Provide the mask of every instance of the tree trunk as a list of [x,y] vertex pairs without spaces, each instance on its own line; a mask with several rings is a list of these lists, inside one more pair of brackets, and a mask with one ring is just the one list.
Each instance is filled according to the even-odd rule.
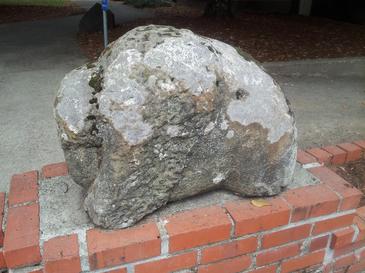
[[300,0],[291,0],[291,3],[290,14],[298,14],[299,12],[299,8]]

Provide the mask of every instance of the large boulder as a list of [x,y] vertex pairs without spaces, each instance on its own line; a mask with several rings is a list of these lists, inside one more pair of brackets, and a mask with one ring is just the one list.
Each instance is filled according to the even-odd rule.
[[62,145],[72,178],[88,191],[83,205],[94,223],[105,228],[127,227],[134,224],[148,214],[170,202],[220,188],[226,189],[242,196],[270,196],[280,193],[292,180],[296,157],[296,129],[293,115],[280,88],[266,72],[251,58],[238,53],[234,48],[222,42],[197,35],[188,30],[152,25],[135,28],[110,45],[95,63],[87,64],[67,74],[61,84],[55,103],[55,113]]

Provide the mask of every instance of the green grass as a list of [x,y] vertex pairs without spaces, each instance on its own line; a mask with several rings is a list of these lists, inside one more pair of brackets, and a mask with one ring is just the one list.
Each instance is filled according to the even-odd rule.
[[68,0],[0,0],[0,5],[26,5],[45,6],[64,6],[70,3],[69,2]]

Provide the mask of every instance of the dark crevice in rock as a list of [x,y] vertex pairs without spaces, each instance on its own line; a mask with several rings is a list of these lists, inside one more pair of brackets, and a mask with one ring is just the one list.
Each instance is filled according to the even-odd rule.
[[242,89],[238,89],[235,93],[236,99],[239,100],[244,100],[248,95],[249,97],[249,93],[246,91]]
[[96,116],[94,115],[89,115],[85,118],[88,120],[96,120]]
[[89,69],[94,68],[96,66],[95,63],[90,63],[92,62],[86,64],[86,68]]
[[208,45],[207,48],[213,53],[217,55],[222,55],[222,53],[213,47],[214,46]]
[[94,89],[93,95],[102,91],[102,86],[103,78],[102,73],[103,75],[103,69],[101,68],[100,67],[98,72],[94,72],[91,77],[88,84],[90,84],[88,85]]
[[285,97],[286,102],[288,106],[288,114],[294,118],[293,120],[295,120],[295,113],[292,111],[291,104],[287,97],[284,95]]
[[97,98],[94,97],[88,101],[90,102],[88,103],[92,104],[97,103],[98,99],[97,101]]
[[93,125],[92,123],[91,130],[90,131],[91,135],[96,135],[100,132],[99,131],[95,123]]

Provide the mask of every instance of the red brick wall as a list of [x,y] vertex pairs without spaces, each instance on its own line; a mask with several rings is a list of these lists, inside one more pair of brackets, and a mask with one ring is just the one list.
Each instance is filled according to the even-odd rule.
[[[13,176],[9,193],[7,199],[4,193],[0,194],[1,223],[5,217],[4,232],[0,232],[0,241],[3,246],[0,252],[0,268],[15,268],[29,266],[29,272],[64,273],[82,272],[157,273],[190,272],[205,273],[229,273],[248,272],[253,273],[284,272],[303,272],[307,269],[318,269],[322,272],[365,272],[365,207],[357,209],[362,194],[324,165],[329,164],[337,164],[358,159],[364,155],[365,140],[341,145],[298,151],[298,161],[314,175],[320,179],[320,184],[289,190],[279,196],[265,199],[271,206],[254,207],[249,200],[233,201],[220,205],[189,210],[125,229],[108,231],[95,228],[84,231],[84,234],[73,234],[52,238],[41,244],[39,236],[38,172],[34,171]],[[42,168],[41,176],[46,178],[68,174],[65,162],[46,166]]]

